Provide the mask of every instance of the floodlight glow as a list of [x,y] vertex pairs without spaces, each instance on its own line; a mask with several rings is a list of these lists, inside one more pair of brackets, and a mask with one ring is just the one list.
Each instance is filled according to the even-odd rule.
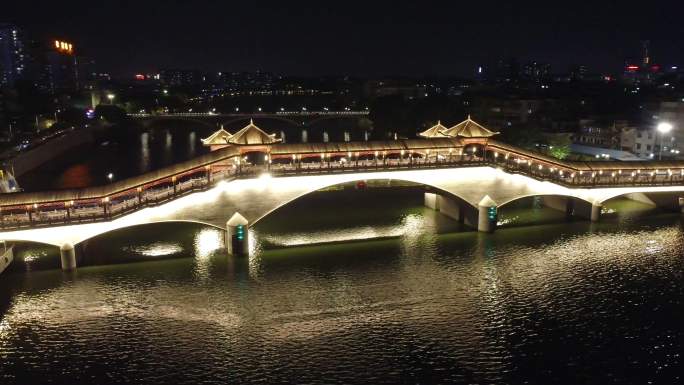
[[671,123],[667,122],[660,122],[657,127],[657,129],[660,133],[664,134],[669,132],[673,129],[673,125]]

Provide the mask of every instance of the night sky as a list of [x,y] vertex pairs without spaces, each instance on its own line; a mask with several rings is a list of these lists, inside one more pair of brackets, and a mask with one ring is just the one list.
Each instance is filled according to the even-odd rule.
[[195,68],[204,70],[245,71],[261,70],[294,75],[341,75],[364,76],[398,75],[421,76],[469,76],[477,64],[495,62],[498,58],[517,57],[522,61],[534,59],[551,63],[553,72],[564,72],[573,64],[587,64],[591,72],[618,72],[627,56],[638,56],[642,39],[651,40],[652,56],[656,62],[666,65],[684,64],[684,4],[674,1],[643,1],[638,3],[627,1],[555,1],[537,2],[505,1],[395,2],[376,1],[354,2],[331,1],[305,2],[284,1],[271,3],[253,0],[231,1],[120,1],[56,1],[42,2],[6,0],[0,8],[0,21],[14,22],[44,37],[59,37],[73,41],[80,54],[94,57],[102,69],[120,76],[166,68]]

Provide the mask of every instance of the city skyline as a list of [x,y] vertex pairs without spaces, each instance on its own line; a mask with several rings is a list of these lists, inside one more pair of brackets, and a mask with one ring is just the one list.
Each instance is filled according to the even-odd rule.
[[74,42],[78,53],[96,58],[102,69],[120,77],[167,68],[194,68],[206,71],[229,71],[258,70],[295,75],[408,76],[470,76],[478,65],[490,66],[499,59],[518,58],[549,63],[554,72],[565,72],[572,65],[587,65],[590,72],[618,73],[626,59],[640,56],[640,40],[651,40],[651,55],[656,63],[668,66],[681,63],[684,47],[677,37],[684,33],[683,27],[675,19],[682,7],[681,3],[635,9],[622,6],[573,4],[573,9],[560,9],[553,5],[523,4],[499,5],[493,9],[474,4],[435,6],[413,4],[393,5],[373,3],[360,7],[352,3],[329,7],[319,5],[262,7],[246,4],[223,5],[213,2],[186,4],[171,4],[154,1],[143,4],[124,2],[102,5],[97,10],[78,0],[69,4],[39,5],[45,11],[36,15],[36,5],[29,3],[7,5],[3,21],[15,23],[44,39],[66,39]]

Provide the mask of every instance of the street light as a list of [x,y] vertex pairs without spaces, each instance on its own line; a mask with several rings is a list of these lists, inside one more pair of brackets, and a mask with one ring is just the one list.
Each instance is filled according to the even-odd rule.
[[113,172],[112,174],[111,172],[107,174],[107,177],[110,183],[113,181],[113,176],[114,178]]
[[660,161],[662,159],[662,155],[663,139],[664,134],[669,133],[673,128],[672,124],[667,122],[660,122],[657,126],[657,130],[660,134],[659,158]]
[[113,104],[113,99],[114,101],[115,95],[113,93],[109,93],[108,95],[107,93],[107,97],[108,99],[110,104]]

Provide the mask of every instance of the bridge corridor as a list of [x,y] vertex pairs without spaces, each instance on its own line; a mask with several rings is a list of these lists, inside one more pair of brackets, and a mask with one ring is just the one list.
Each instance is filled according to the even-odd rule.
[[[146,174],[102,186],[77,190],[8,194],[0,195],[0,241],[37,241],[61,247],[68,260],[72,260],[73,246],[97,235],[141,224],[174,221],[196,222],[227,230],[229,237],[258,222],[278,208],[320,189],[345,183],[374,180],[398,180],[426,186],[425,205],[482,232],[493,232],[499,224],[499,211],[519,200],[534,197],[543,205],[558,210],[568,216],[599,221],[604,202],[622,196],[651,205],[679,210],[684,192],[684,162],[566,162],[513,147],[484,137],[448,137],[449,131],[470,127],[469,135],[495,135],[469,119],[447,131],[438,125],[428,130],[428,139],[306,144],[281,144],[274,134],[266,134],[252,123],[233,135],[221,129],[202,142],[213,151],[194,159]],[[302,209],[302,216],[316,214]]]

